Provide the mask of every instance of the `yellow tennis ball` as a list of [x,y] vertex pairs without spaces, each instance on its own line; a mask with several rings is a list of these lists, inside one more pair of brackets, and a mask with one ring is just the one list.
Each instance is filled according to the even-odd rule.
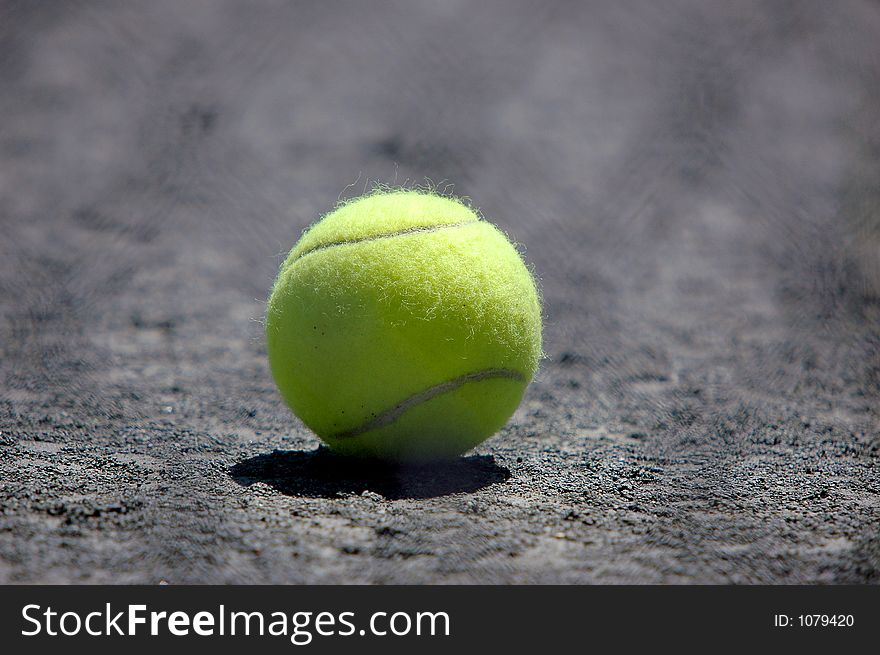
[[541,357],[541,308],[534,280],[514,247],[501,232],[460,201],[420,191],[379,191],[341,205],[304,233],[282,264],[268,303],[266,325],[268,354],[273,376],[286,403],[333,450],[345,454],[401,461],[454,457],[479,444],[502,427],[518,405]]

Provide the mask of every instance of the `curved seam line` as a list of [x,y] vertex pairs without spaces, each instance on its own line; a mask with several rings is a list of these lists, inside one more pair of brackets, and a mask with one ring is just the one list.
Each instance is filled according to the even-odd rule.
[[360,426],[332,435],[331,438],[340,439],[354,437],[391,424],[407,411],[412,408],[445,393],[455,390],[468,383],[495,378],[505,378],[517,381],[526,381],[526,376],[520,372],[513,369],[498,368],[500,369],[487,369],[464,375],[430,387],[405,399],[389,409],[382,412]]
[[310,254],[331,248],[340,246],[356,244],[383,239],[406,235],[416,233],[426,233],[438,231],[444,229],[464,226],[482,222],[478,219],[459,222],[442,224],[428,226],[417,226],[392,232],[369,236],[357,239],[343,240],[320,244],[299,254],[294,260],[289,263],[287,267],[291,266]]

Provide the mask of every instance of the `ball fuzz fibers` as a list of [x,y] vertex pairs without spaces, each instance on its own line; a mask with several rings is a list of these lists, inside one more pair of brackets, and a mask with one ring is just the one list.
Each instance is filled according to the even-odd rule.
[[400,461],[422,461],[456,456],[477,445],[501,428],[517,407],[541,357],[541,308],[535,282],[516,250],[500,231],[459,200],[419,191],[379,191],[341,205],[305,232],[284,261],[269,299],[266,324],[268,353],[273,376],[286,403],[331,449],[344,454]]

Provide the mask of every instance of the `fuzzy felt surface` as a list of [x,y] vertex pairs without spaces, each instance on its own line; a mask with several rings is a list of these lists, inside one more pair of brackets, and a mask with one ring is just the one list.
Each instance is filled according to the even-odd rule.
[[[397,459],[418,459],[458,455],[497,431],[516,408],[541,356],[541,309],[535,282],[514,248],[498,229],[455,200],[416,191],[372,195],[344,205],[309,230],[288,256],[270,297],[266,321],[268,350],[273,375],[287,403],[308,426],[338,451]],[[490,371],[488,378],[467,379]],[[462,380],[448,389],[440,385]],[[440,392],[423,395],[434,387]]]

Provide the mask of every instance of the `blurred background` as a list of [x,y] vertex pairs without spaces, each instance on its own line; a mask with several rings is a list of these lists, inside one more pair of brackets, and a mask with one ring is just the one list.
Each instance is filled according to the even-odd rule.
[[[880,581],[880,420],[880,5],[875,1],[435,2],[32,2],[0,1],[0,565],[0,582],[168,582],[799,583]],[[515,240],[540,279],[545,303],[545,361],[521,408],[502,432],[460,461],[428,468],[369,470],[335,458],[286,410],[269,376],[261,327],[266,297],[283,256],[305,228],[340,199],[357,196],[375,184],[428,185],[464,196]]]

